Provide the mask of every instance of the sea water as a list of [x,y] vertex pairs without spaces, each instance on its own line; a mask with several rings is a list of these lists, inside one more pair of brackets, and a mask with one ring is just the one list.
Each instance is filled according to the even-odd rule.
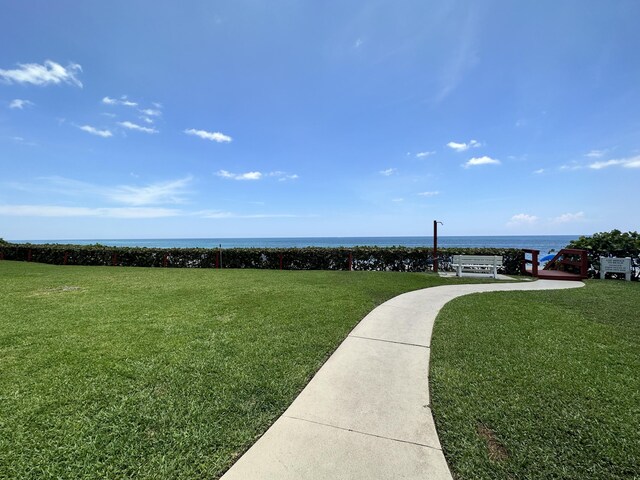
[[[28,243],[39,244],[50,243],[87,245],[99,243],[106,246],[127,247],[172,248],[268,248],[338,247],[371,246],[389,247],[394,246],[417,247],[433,247],[433,237],[425,236],[406,236],[386,237],[294,237],[272,238],[187,238],[165,239],[79,239],[57,240],[19,240],[14,243]],[[577,239],[580,235],[544,235],[540,236],[438,236],[438,246],[442,248],[451,247],[476,248],[501,248],[534,249],[539,250],[542,255],[562,249],[571,241]]]

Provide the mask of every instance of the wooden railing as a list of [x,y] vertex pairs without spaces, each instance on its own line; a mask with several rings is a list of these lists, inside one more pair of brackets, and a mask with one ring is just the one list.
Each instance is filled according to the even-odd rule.
[[544,266],[543,270],[549,270],[564,271],[572,273],[579,273],[582,279],[588,278],[588,259],[586,250],[574,249],[561,249],[552,260],[551,260]]
[[[522,249],[525,254],[531,254],[531,260],[524,257],[521,266],[521,273],[524,275],[530,275],[534,277],[538,277],[538,263],[539,265],[538,259],[540,251],[532,249]],[[528,264],[532,264],[532,268],[530,271],[526,268]]]

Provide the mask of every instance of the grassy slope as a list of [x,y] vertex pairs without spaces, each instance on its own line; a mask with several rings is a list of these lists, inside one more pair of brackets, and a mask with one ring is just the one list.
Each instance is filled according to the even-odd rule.
[[464,297],[446,305],[437,319],[432,343],[431,384],[434,414],[446,456],[456,476],[462,479],[494,478],[547,479],[640,478],[640,283],[590,281],[585,288],[570,291],[495,293]]
[[82,478],[135,476],[139,478],[212,478],[217,476],[276,419],[353,326],[377,304],[404,291],[445,283],[443,279],[430,275],[365,272],[311,272],[81,267],[63,267],[0,261],[0,478]]

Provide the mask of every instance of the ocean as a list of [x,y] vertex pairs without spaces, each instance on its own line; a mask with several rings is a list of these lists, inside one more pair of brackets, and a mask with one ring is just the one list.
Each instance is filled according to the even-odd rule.
[[[27,243],[40,244],[49,243],[86,245],[99,243],[108,246],[164,248],[216,248],[220,246],[224,248],[289,248],[294,247],[301,248],[310,246],[321,247],[388,246],[423,247],[433,247],[433,237],[425,236],[399,236],[397,237],[302,237],[280,238],[199,238],[189,239],[185,238],[167,239],[119,239],[19,240],[14,243]],[[577,239],[580,235],[545,235],[541,236],[438,236],[438,246],[443,248],[454,247],[477,248],[475,247],[497,248],[538,249],[543,255],[553,251],[557,251],[563,248],[572,240]]]

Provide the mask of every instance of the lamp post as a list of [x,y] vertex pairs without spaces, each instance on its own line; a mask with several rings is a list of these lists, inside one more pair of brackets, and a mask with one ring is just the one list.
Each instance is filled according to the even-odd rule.
[[438,273],[438,264],[437,243],[437,227],[438,223],[442,225],[443,225],[443,222],[440,222],[434,219],[433,224],[433,240],[434,244],[433,249],[433,269],[434,273]]

